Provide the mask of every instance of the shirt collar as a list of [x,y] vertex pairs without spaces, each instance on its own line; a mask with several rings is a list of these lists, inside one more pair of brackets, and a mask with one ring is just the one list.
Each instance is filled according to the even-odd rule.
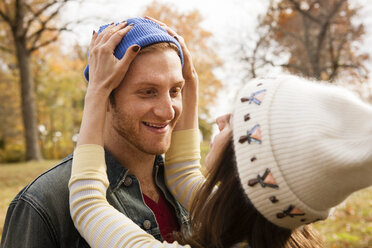
[[[115,157],[111,155],[108,151],[105,150],[105,158],[107,169],[107,174],[110,185],[111,188],[114,189],[120,186],[123,182],[126,176],[129,172],[129,170],[119,162],[117,161]],[[158,154],[155,158],[154,162],[154,166],[158,165],[159,166],[164,166],[164,160],[162,156]]]

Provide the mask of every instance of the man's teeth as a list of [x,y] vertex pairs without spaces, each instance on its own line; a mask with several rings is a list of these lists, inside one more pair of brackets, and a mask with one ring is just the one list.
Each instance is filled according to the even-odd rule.
[[145,125],[156,128],[163,128],[167,126],[167,124],[159,125],[161,124],[154,124],[146,122],[144,122]]

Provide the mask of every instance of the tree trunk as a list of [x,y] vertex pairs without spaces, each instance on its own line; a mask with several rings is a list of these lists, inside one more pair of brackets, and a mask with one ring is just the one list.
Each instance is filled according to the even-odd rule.
[[40,150],[40,145],[38,139],[38,133],[37,118],[33,82],[30,67],[30,55],[26,47],[26,40],[15,37],[15,42],[21,85],[22,116],[23,118],[26,148],[26,161],[33,160],[41,160],[42,158]]

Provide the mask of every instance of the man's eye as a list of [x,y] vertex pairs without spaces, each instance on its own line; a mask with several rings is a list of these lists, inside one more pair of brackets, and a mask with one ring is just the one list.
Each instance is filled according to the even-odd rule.
[[141,96],[148,97],[156,96],[157,94],[156,90],[154,89],[145,89],[140,91],[139,92],[139,93]]
[[174,87],[176,88],[172,88],[170,91],[170,95],[173,97],[179,96],[178,95],[181,91],[182,90],[181,87]]

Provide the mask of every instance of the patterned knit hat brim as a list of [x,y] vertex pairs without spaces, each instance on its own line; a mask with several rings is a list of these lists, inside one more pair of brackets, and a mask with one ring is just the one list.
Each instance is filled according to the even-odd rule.
[[240,181],[246,194],[257,210],[268,220],[278,226],[290,229],[294,229],[302,225],[327,218],[330,210],[355,191],[372,185],[372,106],[361,101],[355,94],[340,87],[318,82],[311,82],[302,78],[286,75],[272,77],[260,78],[252,80],[241,90],[234,106],[233,121],[233,131],[234,147]]

